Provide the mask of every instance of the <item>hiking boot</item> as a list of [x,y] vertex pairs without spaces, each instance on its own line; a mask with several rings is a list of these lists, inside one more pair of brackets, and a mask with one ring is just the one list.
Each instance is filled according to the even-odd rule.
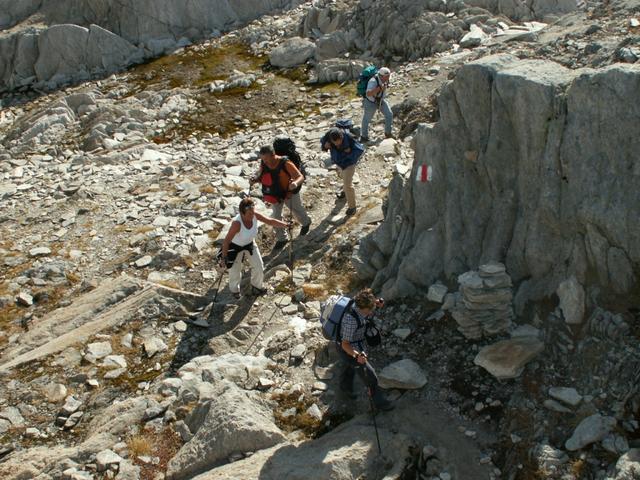
[[311,222],[310,222],[306,225],[302,226],[302,227],[299,234],[300,236],[304,236],[308,234],[310,227]]
[[252,294],[255,296],[260,296],[266,294],[268,290],[265,288],[261,288],[253,286],[252,287]]
[[390,411],[394,409],[394,405],[389,401],[385,399],[374,403],[376,409],[386,412],[386,411]]
[[276,250],[283,248],[287,243],[287,242],[286,238],[285,240],[279,240],[274,244],[273,249]]
[[342,190],[338,190],[340,191],[336,192],[336,198],[339,199],[344,199],[346,195],[344,191]]
[[385,133],[385,138],[387,139],[391,138],[389,139],[395,139],[394,135],[391,133]]
[[351,207],[353,208],[348,208],[346,211],[346,216],[351,216],[355,214],[356,212],[356,207]]

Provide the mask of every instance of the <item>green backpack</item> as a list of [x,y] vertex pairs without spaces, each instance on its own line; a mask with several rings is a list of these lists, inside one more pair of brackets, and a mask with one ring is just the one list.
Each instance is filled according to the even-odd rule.
[[378,68],[373,65],[370,65],[363,69],[358,79],[357,88],[357,95],[361,97],[365,97],[367,89],[367,85],[370,79],[378,73]]

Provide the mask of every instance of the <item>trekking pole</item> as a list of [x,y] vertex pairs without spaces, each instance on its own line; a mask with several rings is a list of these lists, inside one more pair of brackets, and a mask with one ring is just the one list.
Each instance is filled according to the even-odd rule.
[[[380,442],[376,419],[375,406],[373,400],[373,392],[371,387],[367,387],[371,410],[372,414],[372,418],[375,432],[379,454],[382,455],[381,443]],[[365,377],[369,376],[366,366],[361,366],[364,370]]]
[[217,298],[219,291],[222,279],[226,270],[226,265],[225,265],[219,275],[219,278],[217,283],[216,290],[215,294],[211,303],[214,304]]
[[292,232],[293,224],[292,197],[290,198],[289,207],[290,212],[289,219],[288,229],[289,239],[289,263],[291,271],[291,275],[293,276],[293,254],[292,245],[293,241]]
[[276,304],[276,308],[274,310],[271,315],[263,325],[259,332],[258,332],[249,346],[246,350],[243,355],[247,355],[258,339],[267,326],[270,322],[277,311],[281,308],[283,300],[285,299],[286,295],[283,294],[278,304]]

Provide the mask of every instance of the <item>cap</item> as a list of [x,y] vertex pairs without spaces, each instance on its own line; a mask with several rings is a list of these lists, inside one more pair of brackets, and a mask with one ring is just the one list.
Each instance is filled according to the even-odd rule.
[[389,68],[385,67],[381,67],[378,72],[381,76],[385,76],[390,75],[391,72]]

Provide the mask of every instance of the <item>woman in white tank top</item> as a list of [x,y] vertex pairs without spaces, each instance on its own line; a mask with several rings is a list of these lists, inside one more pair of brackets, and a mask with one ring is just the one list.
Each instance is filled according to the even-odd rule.
[[264,265],[258,247],[254,241],[258,231],[258,221],[262,222],[278,228],[288,228],[288,223],[268,217],[255,212],[255,204],[252,198],[245,198],[240,203],[239,208],[240,212],[233,220],[222,246],[222,253],[221,266],[228,266],[232,263],[229,272],[229,289],[238,299],[241,295],[240,288],[243,258],[248,257],[251,267],[251,282],[253,294],[264,294],[266,290],[263,285],[264,271]]

